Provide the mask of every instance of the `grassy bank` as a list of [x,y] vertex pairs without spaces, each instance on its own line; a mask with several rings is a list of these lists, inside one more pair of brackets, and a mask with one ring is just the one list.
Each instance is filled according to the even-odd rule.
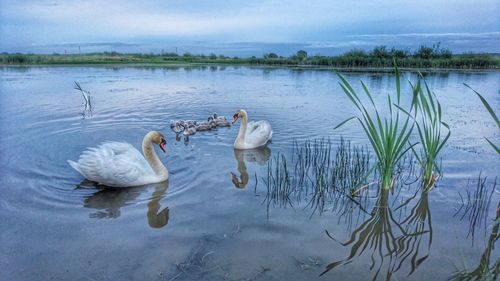
[[361,50],[352,50],[338,56],[322,56],[318,55],[308,56],[307,52],[300,50],[294,56],[284,57],[274,53],[269,53],[259,57],[240,58],[214,54],[206,55],[195,55],[187,53],[181,55],[174,53],[150,54],[108,52],[100,53],[76,54],[58,54],[44,55],[38,54],[4,53],[0,54],[0,64],[7,65],[41,65],[64,64],[187,64],[195,63],[264,65],[283,66],[300,66],[342,68],[392,68],[395,59],[398,66],[402,68],[433,68],[456,69],[500,69],[500,56],[488,54],[453,54],[451,51],[434,46],[433,48],[422,46],[413,53],[407,50],[389,49],[384,46],[379,46],[368,52]]

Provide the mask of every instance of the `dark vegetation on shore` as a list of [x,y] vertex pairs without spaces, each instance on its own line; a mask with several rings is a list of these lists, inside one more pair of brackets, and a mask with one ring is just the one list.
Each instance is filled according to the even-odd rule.
[[323,56],[319,55],[309,56],[305,50],[298,51],[294,56],[284,57],[274,53],[264,54],[261,58],[253,57],[248,58],[232,57],[212,54],[208,55],[197,55],[189,53],[180,54],[174,53],[149,54],[108,52],[79,54],[60,54],[42,55],[38,54],[6,53],[0,54],[0,64],[24,65],[77,64],[180,64],[201,63],[234,64],[285,66],[348,68],[392,68],[395,59],[398,66],[402,68],[433,68],[456,69],[500,69],[500,55],[470,53],[464,54],[453,54],[449,49],[443,48],[438,44],[431,47],[421,46],[414,52],[392,48],[390,49],[385,46],[379,46],[368,52],[360,49],[354,49],[338,56]]

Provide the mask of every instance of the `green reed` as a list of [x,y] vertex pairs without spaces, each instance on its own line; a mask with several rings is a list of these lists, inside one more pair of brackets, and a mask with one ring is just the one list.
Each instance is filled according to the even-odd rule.
[[[492,108],[483,96],[476,91],[468,85],[465,82],[464,85],[476,93],[476,94],[480,99],[484,106],[487,110],[494,120],[498,128],[500,129],[500,122],[493,109]],[[486,141],[492,146],[497,153],[498,154],[500,154],[500,149],[491,141],[489,139],[485,137]]]
[[265,181],[267,187],[267,191],[265,199],[267,203],[267,207],[268,211],[271,204],[272,203],[281,207],[285,207],[289,205],[293,208],[290,198],[290,196],[293,192],[293,188],[291,184],[291,180],[290,173],[288,168],[286,159],[283,155],[279,154],[273,158],[269,160],[268,165],[267,174],[267,178]]
[[267,187],[266,201],[268,208],[272,204],[281,207],[294,206],[294,202],[298,202],[307,197],[307,207],[322,213],[329,202],[333,202],[337,196],[350,196],[361,186],[365,185],[369,172],[369,163],[370,155],[365,147],[351,146],[350,142],[341,139],[339,145],[334,148],[330,140],[322,139],[308,140],[302,143],[294,142],[291,161],[286,158],[283,154],[279,154],[268,162],[267,176],[264,180]]
[[79,83],[75,81],[75,85],[74,89],[79,91],[84,99],[85,105],[85,110],[92,110],[91,95],[90,91],[86,90],[83,89]]
[[398,108],[401,108],[400,103],[401,98],[400,75],[397,66],[395,66],[396,88],[396,103],[392,102],[391,94],[388,98],[387,104],[389,109],[389,116],[381,117],[370,92],[362,80],[361,82],[364,92],[369,99],[372,109],[371,113],[368,111],[360,97],[345,78],[339,72],[340,84],[341,88],[357,109],[360,116],[354,116],[345,120],[335,127],[335,129],[342,126],[347,122],[353,119],[357,119],[362,127],[377,157],[378,162],[376,166],[381,178],[380,181],[382,189],[390,189],[393,185],[394,169],[400,159],[411,147],[407,147],[406,145],[414,127],[414,122],[410,116],[402,114]]
[[[442,121],[442,108],[436,96],[430,89],[427,83],[422,78],[421,73],[416,85],[410,84],[413,91],[413,96],[412,105],[409,112],[399,106],[396,107],[401,110],[416,120],[417,129],[422,149],[422,156],[421,158],[412,146],[412,149],[423,170],[423,178],[426,188],[432,187],[438,176],[442,174],[437,163],[438,155],[448,140],[451,134],[448,124]],[[422,86],[422,80],[425,87],[425,92]],[[413,116],[409,113],[413,110]]]

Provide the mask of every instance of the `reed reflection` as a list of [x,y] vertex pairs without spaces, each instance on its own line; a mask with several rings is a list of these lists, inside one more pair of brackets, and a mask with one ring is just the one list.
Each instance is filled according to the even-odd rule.
[[500,273],[500,259],[498,259],[490,266],[491,255],[495,245],[500,236],[499,228],[500,224],[500,202],[499,202],[496,209],[496,216],[493,222],[492,230],[490,235],[485,249],[482,254],[478,265],[470,271],[468,270],[466,265],[464,270],[457,270],[452,276],[449,280],[497,280],[498,276]]
[[[428,200],[428,193],[424,188],[417,190],[416,194],[392,210],[389,203],[389,190],[380,190],[375,204],[368,218],[350,234],[350,239],[346,242],[340,242],[327,231],[327,236],[343,246],[350,247],[350,254],[344,259],[328,264],[322,275],[335,268],[350,263],[363,254],[370,255],[371,263],[370,268],[373,272],[372,280],[382,279],[389,280],[404,266],[410,266],[408,277],[429,257],[430,250],[432,243],[432,223]],[[408,205],[415,199],[420,191],[420,197],[407,216],[399,220],[392,214]]]
[[161,205],[160,200],[164,198],[168,189],[169,181],[159,183],[135,187],[123,188],[110,188],[102,189],[89,196],[84,199],[83,205],[85,208],[96,209],[97,211],[91,214],[90,217],[99,219],[108,218],[118,218],[121,214],[121,207],[133,204],[138,196],[154,187],[154,190],[150,199],[147,205],[148,209],[146,214],[149,226],[153,228],[162,228],[168,224],[169,216],[169,208],[167,207],[160,211]]
[[235,173],[231,172],[231,179],[233,184],[236,188],[243,189],[248,184],[249,180],[249,176],[246,165],[246,162],[255,163],[261,166],[266,165],[270,157],[271,153],[271,149],[266,146],[254,149],[242,150],[234,149],[234,156],[237,162],[237,169],[240,174],[239,178]]
[[459,196],[461,197],[462,205],[453,216],[459,216],[460,221],[465,219],[469,222],[468,227],[469,229],[467,237],[471,237],[472,245],[474,245],[476,231],[480,229],[483,225],[486,237],[486,229],[489,225],[487,219],[488,218],[487,213],[495,190],[497,190],[497,179],[495,178],[491,185],[487,180],[487,177],[485,177],[480,173],[476,181],[469,180],[465,188],[465,194],[463,195],[459,191]]
[[[470,237],[473,244],[476,229],[479,229],[483,224],[485,233],[491,229],[485,248],[481,255],[478,265],[469,270],[464,260],[463,269],[457,269],[450,278],[450,280],[497,280],[500,270],[500,259],[497,258],[491,265],[492,253],[496,243],[500,236],[499,228],[500,224],[500,200],[497,204],[495,211],[495,217],[491,218],[487,216],[487,213],[495,190],[497,190],[497,181],[496,177],[492,182],[487,182],[487,177],[483,177],[480,173],[471,190],[469,190],[469,182],[467,183],[466,196],[462,196],[462,205],[454,215],[461,214],[460,220],[467,219],[469,223],[469,231],[467,237]],[[463,197],[466,198],[464,203]]]

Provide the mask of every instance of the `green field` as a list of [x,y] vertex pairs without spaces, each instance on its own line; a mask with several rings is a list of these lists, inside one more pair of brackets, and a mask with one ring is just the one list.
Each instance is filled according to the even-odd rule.
[[6,53],[0,54],[0,65],[44,65],[67,64],[189,64],[236,64],[309,67],[350,68],[391,68],[395,61],[400,68],[445,69],[500,69],[500,56],[495,54],[478,54],[474,53],[460,54],[454,54],[447,49],[443,49],[435,46],[431,48],[423,46],[413,52],[407,50],[389,49],[384,46],[379,46],[370,51],[354,49],[341,55],[335,56],[308,55],[306,51],[300,50],[294,56],[284,57],[274,53],[265,54],[261,57],[255,57],[243,58],[212,54],[208,55],[198,55],[187,53],[181,55],[173,53],[152,54],[107,52],[99,53],[75,54],[54,54],[46,55],[38,54]]

